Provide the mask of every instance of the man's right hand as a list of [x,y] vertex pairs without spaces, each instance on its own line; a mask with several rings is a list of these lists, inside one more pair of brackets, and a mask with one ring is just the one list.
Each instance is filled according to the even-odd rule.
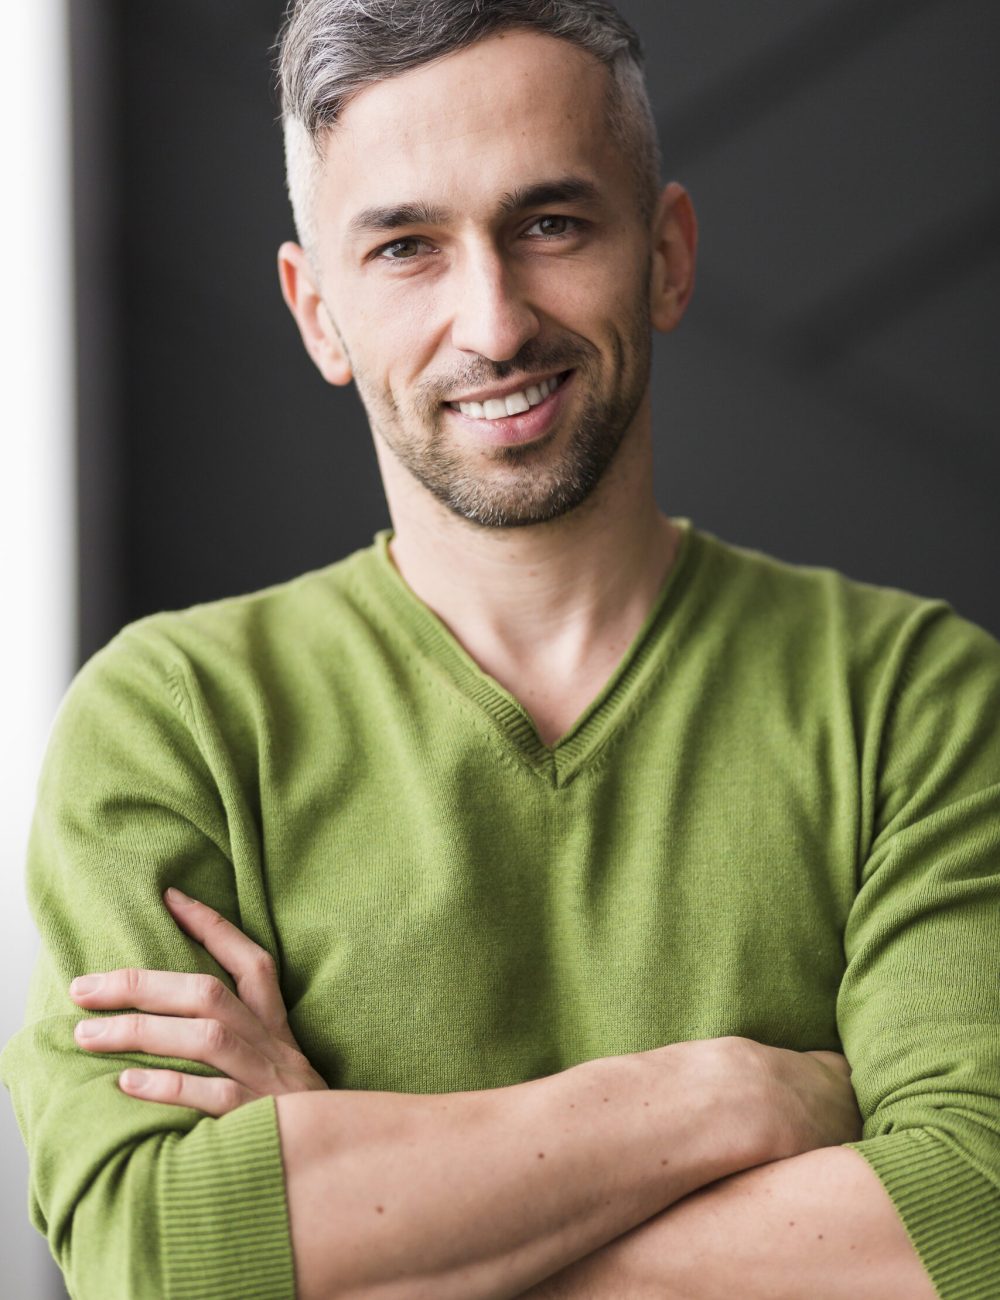
[[851,1082],[851,1068],[845,1056],[833,1051],[812,1051],[800,1052],[752,1043],[770,1086],[770,1110],[774,1124],[775,1159],[786,1158],[819,1148],[860,1140],[862,1134],[862,1120]]
[[[664,1099],[679,1086],[716,1098],[720,1149],[739,1153],[745,1167],[791,1157],[819,1148],[861,1139],[862,1122],[851,1083],[851,1069],[844,1055],[830,1051],[797,1051],[769,1046],[747,1038],[732,1036],[678,1043],[636,1054],[632,1059],[648,1077],[647,1088]],[[607,1063],[619,1067],[625,1058],[607,1058]]]

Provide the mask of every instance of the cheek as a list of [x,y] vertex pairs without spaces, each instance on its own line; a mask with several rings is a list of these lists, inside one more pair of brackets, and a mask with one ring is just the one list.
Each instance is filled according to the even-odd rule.
[[648,316],[648,271],[633,260],[610,257],[596,257],[585,261],[562,264],[543,274],[536,283],[539,296],[537,304],[551,320],[587,337],[595,338],[627,332],[640,315]]
[[645,337],[650,337],[652,329],[650,310],[650,269],[648,261],[623,267],[611,290],[613,306],[611,310],[614,322],[614,331],[625,343],[627,347],[633,347]]
[[401,401],[404,389],[418,381],[435,352],[437,336],[434,306],[425,292],[401,292],[401,286],[391,286],[395,291],[355,303],[344,329],[344,335],[356,364],[356,372],[364,374],[367,384],[383,391],[390,391]]

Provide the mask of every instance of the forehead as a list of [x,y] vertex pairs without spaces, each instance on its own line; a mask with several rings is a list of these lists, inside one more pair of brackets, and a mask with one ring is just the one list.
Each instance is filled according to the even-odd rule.
[[370,205],[415,200],[471,211],[497,193],[537,178],[571,173],[597,179],[620,160],[606,123],[607,69],[594,57],[569,42],[535,32],[516,30],[496,35],[456,53],[365,89],[350,102],[326,142],[321,198],[321,224],[344,228],[353,213]]

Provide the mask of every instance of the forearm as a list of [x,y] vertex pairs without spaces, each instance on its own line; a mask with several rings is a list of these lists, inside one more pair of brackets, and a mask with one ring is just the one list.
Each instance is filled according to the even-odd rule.
[[277,1100],[299,1300],[377,1297],[382,1300],[509,1298],[620,1236],[694,1190],[760,1158],[739,1123],[720,1123],[728,1114],[724,1098],[693,1075],[684,1044],[657,1053],[658,1077],[651,1076],[648,1054],[591,1062],[546,1079],[492,1091],[431,1096],[342,1092],[294,1094]]
[[524,1300],[603,1300],[626,1295],[632,1300],[743,1300],[867,1300],[934,1300],[936,1293],[885,1190],[867,1163],[854,1151],[831,1146],[739,1173],[698,1191],[576,1265],[525,1293]]

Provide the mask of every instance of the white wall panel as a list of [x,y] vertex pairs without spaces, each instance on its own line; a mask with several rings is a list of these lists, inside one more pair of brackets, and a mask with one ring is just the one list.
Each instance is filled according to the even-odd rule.
[[[0,609],[0,678],[4,701],[0,749],[0,1041],[6,1041],[21,1023],[28,978],[38,943],[24,898],[24,850],[38,769],[51,721],[71,672],[74,634],[73,387],[68,124],[65,19],[61,0],[6,0],[2,7],[6,56],[0,87],[0,156],[4,158],[5,199],[0,208],[0,245],[4,250],[4,292],[0,297]],[[46,1300],[62,1292],[46,1243],[29,1224],[27,1213],[27,1162],[6,1093],[0,1093],[0,1239],[3,1243],[2,1294],[31,1300]]]

